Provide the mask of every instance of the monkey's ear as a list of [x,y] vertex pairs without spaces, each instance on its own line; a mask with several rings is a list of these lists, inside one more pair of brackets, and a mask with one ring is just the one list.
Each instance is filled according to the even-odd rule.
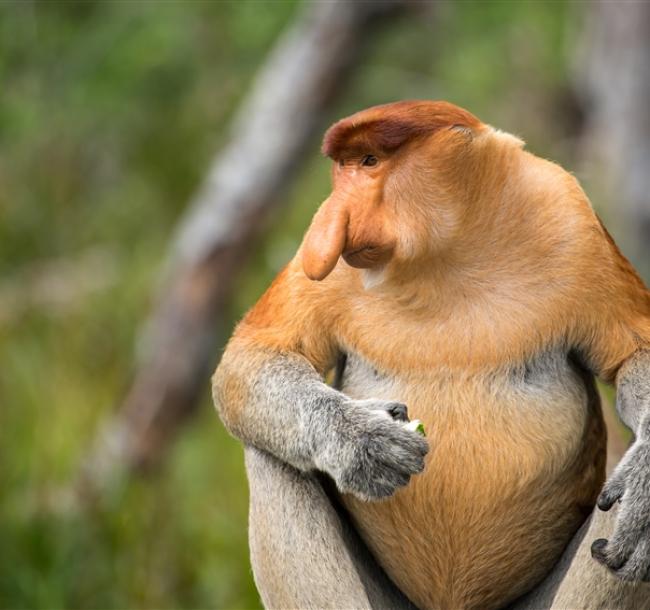
[[346,243],[349,215],[345,205],[331,196],[321,206],[314,217],[303,241],[302,248],[302,263],[305,274],[312,280],[322,281],[335,267],[342,253]]

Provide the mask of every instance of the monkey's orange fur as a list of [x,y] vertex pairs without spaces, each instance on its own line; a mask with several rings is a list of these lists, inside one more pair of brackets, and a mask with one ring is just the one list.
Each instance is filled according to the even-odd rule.
[[[228,350],[254,345],[301,354],[323,374],[332,367],[340,350],[355,353],[393,381],[388,396],[373,396],[407,403],[410,417],[423,420],[431,446],[425,471],[387,501],[367,504],[351,497],[343,499],[370,548],[399,587],[421,608],[490,608],[506,604],[545,575],[593,506],[604,477],[605,434],[599,410],[586,407],[581,397],[570,393],[520,393],[512,373],[547,353],[575,351],[590,369],[610,383],[624,360],[640,347],[650,345],[650,295],[604,230],[576,180],[558,166],[526,152],[519,140],[483,124],[467,112],[442,102],[409,102],[366,110],[335,125],[326,136],[324,150],[335,158],[333,193],[323,205],[296,256],[239,326]],[[378,166],[363,168],[358,162],[367,153],[379,157]]]

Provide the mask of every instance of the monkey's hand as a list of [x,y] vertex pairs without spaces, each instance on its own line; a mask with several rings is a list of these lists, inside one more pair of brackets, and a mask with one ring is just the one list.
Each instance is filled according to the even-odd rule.
[[372,399],[368,400],[348,400],[342,406],[341,417],[331,420],[326,434],[315,453],[314,460],[317,467],[332,476],[339,490],[344,493],[351,493],[364,500],[378,500],[392,495],[398,488],[407,484],[413,474],[421,472],[424,468],[424,458],[429,449],[428,443],[419,432],[405,429],[403,422],[408,421],[406,406],[399,403]]
[[650,581],[650,416],[646,416],[640,427],[637,439],[616,468],[604,487],[598,499],[598,507],[607,512],[618,500],[621,504],[613,535],[610,540],[598,539],[592,545],[591,549],[593,557],[611,569],[616,575],[625,580],[637,580]]

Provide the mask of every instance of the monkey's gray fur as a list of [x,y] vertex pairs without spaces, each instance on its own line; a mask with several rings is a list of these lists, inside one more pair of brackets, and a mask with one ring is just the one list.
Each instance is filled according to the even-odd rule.
[[618,376],[617,409],[622,419],[635,434],[635,440],[605,485],[598,499],[598,507],[606,512],[617,502],[621,502],[614,535],[609,541],[601,537],[593,543],[592,550],[593,556],[611,569],[622,579],[650,581],[650,350],[640,350],[621,367]]
[[266,451],[302,471],[318,470],[331,476],[340,492],[352,493],[363,499],[378,499],[389,496],[398,488],[407,484],[412,475],[422,471],[428,447],[426,440],[416,432],[406,430],[398,421],[406,418],[406,407],[400,403],[382,400],[354,400],[325,384],[312,366],[303,358],[295,354],[275,355],[260,353],[265,362],[254,379],[238,379],[247,402],[236,406],[240,412],[253,408],[256,426],[241,427],[230,418],[221,395],[222,379],[229,375],[230,383],[237,378],[236,363],[222,362],[216,373],[213,387],[215,403],[226,426],[246,443]]

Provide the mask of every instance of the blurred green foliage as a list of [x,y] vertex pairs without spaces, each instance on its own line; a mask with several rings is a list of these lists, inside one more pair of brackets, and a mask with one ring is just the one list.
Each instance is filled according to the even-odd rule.
[[[7,300],[13,309],[0,322],[0,608],[259,608],[248,562],[246,535],[247,493],[240,446],[224,432],[210,406],[207,391],[198,417],[181,436],[162,472],[152,479],[131,481],[87,515],[57,509],[56,489],[74,475],[101,421],[116,407],[132,373],[135,331],[149,308],[162,260],[176,220],[203,176],[214,152],[226,141],[229,120],[276,37],[296,13],[296,2],[86,2],[3,2],[0,7],[0,287],[12,286],[15,293],[39,275],[41,261],[79,261],[90,248],[104,248],[118,270],[115,281],[62,307],[45,307],[30,299]],[[393,20],[365,47],[361,62],[326,121],[370,105],[407,97],[446,98],[470,109],[486,121],[525,136],[535,151],[560,159],[570,154],[560,108],[576,22],[576,5],[559,2],[450,2],[426,6],[422,16]],[[314,141],[306,164],[267,236],[258,245],[233,297],[226,332],[292,254],[316,206],[328,191],[328,168]]]

